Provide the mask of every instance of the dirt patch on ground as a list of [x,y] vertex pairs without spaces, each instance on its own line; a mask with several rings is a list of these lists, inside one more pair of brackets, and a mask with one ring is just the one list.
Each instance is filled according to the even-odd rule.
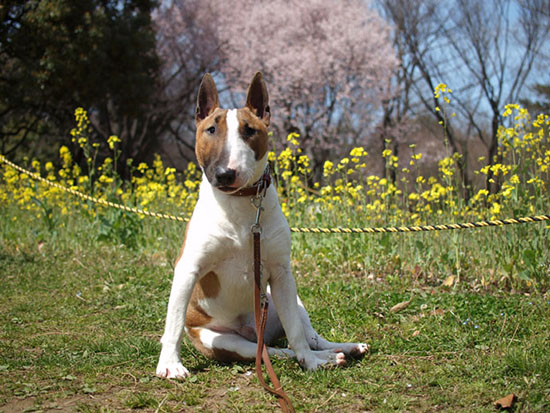
[[74,412],[80,403],[85,403],[87,398],[83,394],[75,397],[53,401],[47,401],[41,402],[37,397],[17,398],[11,399],[8,403],[0,407],[0,412],[7,413],[16,413],[40,411],[41,412],[48,412],[52,411],[59,412]]
[[80,411],[131,412],[139,411],[143,412],[168,411],[186,412],[203,411],[228,411],[257,409],[269,412],[278,410],[277,400],[262,389],[254,375],[250,372],[245,374],[237,374],[228,382],[220,387],[218,383],[192,384],[193,388],[181,382],[175,381],[153,381],[147,384],[137,383],[133,386],[115,386],[107,390],[91,394],[84,394],[80,393],[67,397],[55,392],[45,393],[38,397],[33,396],[10,399],[7,403],[0,407],[0,413],[47,412],[71,412]]
[[[101,406],[106,407],[115,411],[125,411],[118,396],[121,390],[116,390],[93,395],[83,394],[78,394],[70,397],[62,398],[56,398],[56,395],[51,395],[45,394],[39,398],[37,397],[15,398],[8,401],[8,403],[0,407],[0,412],[6,413],[33,412],[75,412],[81,407],[87,406],[92,408]],[[126,410],[131,412],[131,409]]]
[[36,402],[36,398],[32,397],[33,398],[27,398],[21,399],[15,398],[11,400],[6,404],[0,407],[0,412],[6,412],[4,413],[15,412],[19,412],[28,411],[34,407]]

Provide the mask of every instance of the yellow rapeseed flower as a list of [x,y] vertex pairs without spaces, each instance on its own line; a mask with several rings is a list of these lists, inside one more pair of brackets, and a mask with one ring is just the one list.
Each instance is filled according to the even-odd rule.
[[115,146],[115,144],[121,142],[121,140],[115,135],[111,135],[110,137],[109,135],[108,142],[109,148],[112,150],[114,150]]
[[355,157],[360,157],[367,156],[368,154],[363,147],[354,147],[350,152],[350,156]]
[[326,178],[327,177],[331,176],[334,172],[334,165],[332,161],[327,160],[324,162],[323,169],[323,174]]

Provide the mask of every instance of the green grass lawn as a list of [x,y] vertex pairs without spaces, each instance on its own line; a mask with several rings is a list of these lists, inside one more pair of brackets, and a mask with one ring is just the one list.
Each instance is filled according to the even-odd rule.
[[[277,401],[260,387],[251,364],[223,364],[205,359],[186,341],[183,346],[183,360],[194,376],[184,382],[161,380],[154,375],[173,270],[172,265],[178,251],[183,225],[149,220],[143,221],[142,244],[132,249],[98,237],[95,227],[82,225],[77,218],[58,230],[25,225],[25,212],[4,211],[0,242],[0,411],[73,411],[96,412],[123,411],[278,411]],[[517,292],[494,288],[476,289],[475,283],[463,281],[448,287],[412,262],[410,272],[374,271],[346,261],[345,254],[359,254],[350,250],[355,235],[296,235],[293,266],[302,298],[318,331],[330,340],[365,341],[371,345],[371,351],[363,360],[350,362],[345,368],[303,372],[294,360],[274,360],[274,365],[297,411],[496,411],[492,402],[513,392],[518,398],[515,411],[549,411],[550,405],[550,296],[544,289]],[[364,242],[385,247],[380,235],[368,235]],[[411,300],[409,305],[399,311],[389,311],[394,305]],[[473,280],[475,267],[462,275],[463,280]],[[401,235],[392,235],[398,248]],[[395,261],[395,251],[391,252],[387,259]],[[427,234],[410,241],[426,240]],[[438,252],[428,259],[437,261]],[[333,256],[327,250],[331,244]]]

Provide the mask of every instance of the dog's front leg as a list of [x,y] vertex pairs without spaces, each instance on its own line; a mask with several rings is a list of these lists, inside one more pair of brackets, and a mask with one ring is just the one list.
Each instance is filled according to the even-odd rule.
[[297,359],[301,366],[307,370],[314,370],[323,365],[341,365],[345,364],[345,356],[342,352],[332,350],[312,351],[307,341],[303,324],[300,315],[297,299],[297,293],[295,281],[291,273],[290,264],[280,264],[271,269],[269,282],[271,289],[271,294],[280,320],[287,337],[290,347],[296,354]]
[[189,371],[182,365],[180,354],[181,344],[185,323],[185,317],[188,305],[194,286],[198,279],[198,269],[184,265],[184,261],[182,258],[176,266],[168,305],[165,329],[164,333],[161,339],[162,349],[156,371],[157,376],[165,378],[183,378],[190,375]]

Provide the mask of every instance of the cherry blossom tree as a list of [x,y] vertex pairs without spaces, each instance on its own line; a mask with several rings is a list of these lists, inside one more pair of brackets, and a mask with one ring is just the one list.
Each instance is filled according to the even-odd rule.
[[223,42],[221,69],[229,84],[238,84],[244,89],[255,71],[261,70],[268,81],[273,123],[280,142],[288,132],[300,133],[304,148],[317,164],[324,160],[340,155],[355,145],[364,145],[373,132],[375,124],[380,121],[382,101],[391,95],[390,78],[397,62],[390,42],[388,25],[364,2],[357,0],[316,0],[298,1],[276,0],[241,0],[233,2],[226,2],[217,27],[218,37]]
[[[185,82],[179,72],[193,73],[200,78],[206,68],[213,71],[218,84],[227,85],[241,94],[220,93],[220,97],[237,106],[242,104],[245,89],[255,72],[262,71],[268,84],[275,141],[283,143],[288,132],[297,132],[315,165],[346,152],[354,145],[364,145],[382,116],[382,101],[391,94],[390,77],[397,62],[391,46],[389,28],[368,3],[358,0],[307,0],[299,1],[277,0],[239,0],[233,1],[201,0],[175,0],[165,3],[155,20],[162,37],[158,49],[168,73],[175,73],[174,89]],[[198,56],[204,59],[202,65],[189,66]]]

